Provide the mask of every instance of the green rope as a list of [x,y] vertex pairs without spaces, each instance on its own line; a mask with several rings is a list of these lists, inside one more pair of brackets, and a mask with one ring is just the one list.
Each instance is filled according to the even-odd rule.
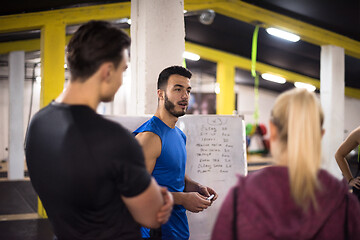
[[258,24],[255,28],[253,35],[252,43],[251,62],[251,74],[255,79],[254,87],[255,99],[255,105],[254,118],[256,126],[258,124],[259,114],[259,106],[258,102],[259,98],[259,90],[258,92],[259,84],[259,77],[256,72],[256,64],[257,48],[257,44],[259,27]]
[[255,77],[255,85],[254,89],[255,97],[255,109],[253,117],[254,117],[255,122],[256,126],[258,125],[259,113],[259,93],[258,89],[259,83],[259,77],[257,74]]
[[188,68],[186,66],[186,61],[184,57],[183,62],[182,64],[184,68]]
[[256,62],[257,50],[257,46],[258,32],[259,28],[258,24],[255,28],[253,35],[252,44],[252,50],[251,59],[252,63],[251,68],[251,73],[253,77],[256,77]]

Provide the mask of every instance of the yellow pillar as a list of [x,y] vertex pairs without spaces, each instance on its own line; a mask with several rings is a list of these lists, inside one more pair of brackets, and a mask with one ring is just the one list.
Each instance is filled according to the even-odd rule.
[[40,103],[41,107],[46,106],[62,92],[64,86],[65,78],[64,62],[65,58],[65,44],[66,38],[65,23],[61,22],[62,21],[54,22],[50,21],[44,25],[41,29],[41,92]]
[[235,94],[234,90],[235,82],[235,67],[234,65],[222,62],[218,62],[217,65],[217,76],[216,76],[218,87],[219,85],[220,91],[216,97],[216,113],[219,114],[232,114],[235,109]]
[[[54,22],[50,21],[44,25],[41,29],[41,42],[40,46],[41,54],[41,89],[40,104],[41,108],[46,106],[62,92],[64,86],[65,78],[64,62],[65,56],[65,45],[66,37],[65,24],[62,22]],[[41,217],[46,218],[47,216],[46,212],[39,198],[38,199],[38,213]]]

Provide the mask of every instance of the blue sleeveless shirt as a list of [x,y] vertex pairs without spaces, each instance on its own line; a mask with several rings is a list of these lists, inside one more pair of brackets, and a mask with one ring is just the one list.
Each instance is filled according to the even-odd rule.
[[[134,135],[143,132],[152,132],[160,137],[162,144],[161,154],[157,159],[152,175],[155,178],[159,185],[167,187],[170,192],[183,192],[185,187],[185,183],[184,179],[185,175],[186,157],[186,136],[177,126],[173,129],[166,125],[165,123],[155,116],[154,116],[136,130],[134,131]],[[180,240],[189,239],[189,231],[186,210],[182,205],[174,205],[173,210],[168,222],[162,226],[162,239]],[[149,229],[143,227],[141,230],[143,238],[149,238]]]

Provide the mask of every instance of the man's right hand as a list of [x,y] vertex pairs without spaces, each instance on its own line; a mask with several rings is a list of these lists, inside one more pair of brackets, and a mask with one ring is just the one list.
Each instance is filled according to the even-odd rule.
[[182,204],[184,207],[186,209],[192,212],[197,213],[202,211],[211,205],[211,201],[209,200],[204,196],[196,192],[187,192],[185,193],[184,194]]
[[171,215],[171,214],[173,207],[174,202],[172,194],[168,191],[166,187],[161,187],[161,193],[163,197],[164,201],[164,205],[161,208],[157,215],[157,221],[161,224],[165,224],[168,220]]

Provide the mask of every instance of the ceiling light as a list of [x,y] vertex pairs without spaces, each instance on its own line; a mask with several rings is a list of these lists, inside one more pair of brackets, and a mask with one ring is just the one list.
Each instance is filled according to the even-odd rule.
[[128,19],[127,22],[130,26],[131,24],[131,19]]
[[294,83],[295,87],[300,88],[304,88],[311,92],[315,91],[316,89],[316,87],[310,84],[305,83],[301,82],[296,82]]
[[300,40],[300,37],[294,34],[281,30],[274,28],[268,28],[266,29],[267,33],[280,38],[293,42],[296,42]]
[[213,23],[215,16],[215,11],[214,11],[210,9],[208,10],[206,10],[201,13],[199,17],[199,21],[203,24],[205,25],[209,25]]
[[198,61],[200,58],[200,56],[196,54],[190,52],[186,52],[186,50],[183,54],[183,58],[194,61]]
[[67,68],[67,64],[65,62],[64,67],[66,70]]
[[260,76],[265,80],[266,80],[278,83],[283,84],[286,82],[286,79],[282,77],[267,73],[264,73]]
[[186,12],[187,14],[187,10],[183,10],[184,15]]

